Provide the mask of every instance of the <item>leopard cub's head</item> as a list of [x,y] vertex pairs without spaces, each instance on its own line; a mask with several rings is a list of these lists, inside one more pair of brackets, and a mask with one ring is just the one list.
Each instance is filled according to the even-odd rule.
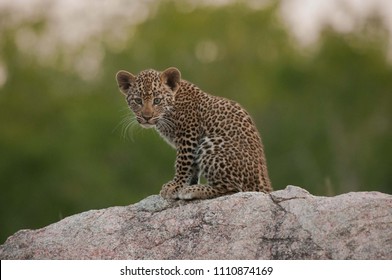
[[181,76],[180,71],[173,67],[171,67],[162,72],[154,70],[145,70],[136,75],[134,75],[126,71],[119,71],[116,75],[117,83],[121,92],[125,95],[128,105],[135,115],[140,125],[147,128],[155,126],[166,114],[170,114],[174,103],[174,96],[180,86]]

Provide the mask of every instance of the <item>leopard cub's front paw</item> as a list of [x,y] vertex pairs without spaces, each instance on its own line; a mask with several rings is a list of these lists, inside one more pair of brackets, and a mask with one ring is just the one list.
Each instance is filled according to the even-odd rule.
[[170,181],[162,186],[162,188],[160,192],[160,196],[166,199],[178,199],[178,192],[182,187],[182,185],[174,181]]
[[184,200],[191,200],[197,198],[197,196],[192,190],[190,187],[186,187],[179,190],[177,194],[178,198]]

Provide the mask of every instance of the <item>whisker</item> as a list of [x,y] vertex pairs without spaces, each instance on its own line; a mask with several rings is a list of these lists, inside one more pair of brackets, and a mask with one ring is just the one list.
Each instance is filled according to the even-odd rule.
[[173,122],[170,120],[163,118],[159,120],[160,131],[162,132],[169,135],[171,134],[175,127],[174,122]]
[[114,133],[120,127],[122,127],[121,131],[121,135],[123,139],[129,139],[132,141],[134,141],[133,136],[133,128],[137,122],[136,118],[133,113],[128,109],[130,108],[126,108],[127,110],[126,114],[124,114],[123,118],[113,130],[112,133]]
[[[135,126],[137,122],[135,118],[131,118],[133,119],[127,118],[129,119],[126,119],[123,126],[122,135],[124,139],[129,139],[133,142],[134,142],[133,135],[133,129]],[[129,133],[130,132],[132,133]]]

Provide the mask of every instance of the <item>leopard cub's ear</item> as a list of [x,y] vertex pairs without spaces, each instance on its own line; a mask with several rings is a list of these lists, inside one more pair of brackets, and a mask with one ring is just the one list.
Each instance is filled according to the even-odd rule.
[[174,92],[175,92],[179,89],[181,80],[181,75],[180,71],[176,68],[174,67],[170,67],[161,73],[160,78],[162,83],[163,83],[167,86]]
[[120,90],[124,95],[127,95],[128,93],[129,88],[131,85],[131,84],[135,82],[135,76],[132,74],[126,71],[120,70],[122,71],[117,72],[116,77],[117,83]]

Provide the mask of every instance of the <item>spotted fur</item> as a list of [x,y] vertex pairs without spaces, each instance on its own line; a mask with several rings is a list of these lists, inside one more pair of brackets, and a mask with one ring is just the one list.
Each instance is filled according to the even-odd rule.
[[[125,96],[128,104],[140,125],[147,128],[154,127],[166,141],[176,149],[177,153],[175,167],[175,177],[169,182],[164,184],[160,193],[162,197],[173,199],[205,199],[242,191],[255,191],[268,192],[272,191],[261,139],[254,123],[248,113],[236,102],[220,97],[209,95],[191,83],[181,79],[181,74],[177,68],[169,68],[164,71],[144,70],[136,76],[123,70],[117,73],[116,78],[120,90]],[[200,174],[206,178],[207,184],[199,184]]]

